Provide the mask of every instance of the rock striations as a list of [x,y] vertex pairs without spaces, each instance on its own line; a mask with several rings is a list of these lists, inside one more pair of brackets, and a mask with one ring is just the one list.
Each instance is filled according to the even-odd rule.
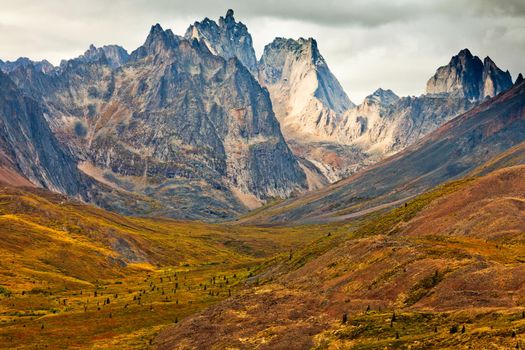
[[[22,93],[11,80],[8,76],[0,71],[0,174],[5,175],[7,171],[20,180],[22,177],[30,181],[35,185],[59,192],[66,193],[79,198],[87,199],[86,193],[85,182],[81,175],[77,170],[75,162],[72,156],[61,148],[46,122],[42,110],[37,102]],[[19,184],[27,185],[26,181],[15,181]]]

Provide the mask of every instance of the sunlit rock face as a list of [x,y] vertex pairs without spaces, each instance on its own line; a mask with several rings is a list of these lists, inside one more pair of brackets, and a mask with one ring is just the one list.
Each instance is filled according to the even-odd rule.
[[262,85],[269,90],[276,114],[283,128],[283,132],[287,138],[297,137],[305,141],[318,141],[331,139],[335,128],[339,122],[342,114],[353,105],[335,77],[330,71],[326,62],[318,50],[317,42],[313,38],[296,40],[290,39],[278,38],[266,46],[259,64],[259,79]]

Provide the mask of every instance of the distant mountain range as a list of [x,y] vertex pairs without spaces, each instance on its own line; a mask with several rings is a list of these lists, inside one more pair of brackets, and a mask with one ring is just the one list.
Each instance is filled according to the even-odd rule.
[[[118,46],[91,47],[82,55],[54,67],[48,61],[34,62],[23,57],[13,62],[0,62],[3,104],[0,117],[4,127],[2,133],[4,181],[13,184],[33,184],[85,200],[126,214],[166,216],[181,218],[215,220],[231,219],[275,199],[284,199],[318,189],[349,176],[390,156],[405,157],[408,151],[397,153],[408,147],[421,147],[421,139],[455,117],[475,107],[474,111],[502,108],[500,99],[489,100],[513,86],[509,71],[502,72],[488,56],[483,61],[464,49],[428,81],[426,94],[416,97],[398,97],[392,90],[378,89],[357,106],[351,101],[329,68],[314,39],[276,39],[265,47],[262,57],[257,61],[250,33],[244,24],[235,20],[233,11],[229,10],[217,23],[207,18],[190,26],[183,37],[153,25],[143,45],[130,53]],[[469,139],[469,151],[461,147],[463,158],[479,157],[480,147],[492,154],[515,144],[522,136],[519,130],[491,148],[480,138]],[[437,177],[421,187],[426,187],[464,172],[469,167],[461,164],[447,176]],[[430,169],[438,157],[417,158],[417,164]],[[346,200],[333,205],[342,207],[350,203]],[[309,210],[325,215],[320,207]],[[369,190],[378,183],[365,183]],[[516,85],[512,91],[522,98]],[[354,189],[356,198],[365,195]]]
[[[505,154],[525,141],[525,81],[519,79],[510,89],[478,105],[467,112],[448,122],[402,151],[346,179],[301,197],[282,202],[244,219],[246,222],[268,224],[298,222],[329,222],[357,217],[390,204],[397,204],[405,202],[414,196],[447,181],[464,177],[492,158],[504,159],[508,158]],[[524,163],[519,153],[511,153],[515,161],[512,165]]]

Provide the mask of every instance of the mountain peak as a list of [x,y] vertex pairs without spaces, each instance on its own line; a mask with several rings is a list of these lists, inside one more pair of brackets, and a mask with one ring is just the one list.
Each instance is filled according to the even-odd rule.
[[370,95],[365,98],[365,103],[375,103],[383,105],[389,105],[396,102],[400,99],[392,90],[388,89],[385,89],[379,88]]
[[170,49],[176,46],[176,44],[180,41],[180,37],[174,34],[170,29],[164,30],[159,23],[152,26],[144,44],[140,47],[131,53],[130,58],[134,60],[143,58],[151,54],[156,55],[162,52],[165,52]]
[[522,74],[523,73],[519,73],[517,78],[515,82],[515,85],[519,84],[523,82],[524,78]]
[[460,50],[458,54],[456,55],[459,57],[463,57],[472,58],[474,57],[468,48],[463,48],[465,49]]
[[189,40],[195,39],[206,45],[210,52],[215,55],[220,56],[226,59],[237,57],[239,60],[254,76],[257,75],[257,61],[253,44],[252,38],[246,26],[241,22],[237,22],[234,17],[234,11],[230,9],[227,12],[225,17],[220,17],[218,23],[207,18],[200,22],[196,22],[186,30],[185,38]]
[[46,60],[38,61],[33,61],[26,57],[20,57],[14,61],[8,61],[4,62],[0,60],[0,71],[4,72],[9,73],[19,68],[25,69],[28,68],[33,68],[45,74],[50,73],[56,69],[50,62]]
[[158,23],[157,23],[151,27],[149,35],[151,36],[153,35],[157,35],[165,31],[163,30],[162,26]]
[[484,58],[483,65],[483,69],[482,80],[483,88],[480,95],[481,98],[492,97],[508,89],[512,86],[512,79],[508,70],[504,72],[495,64],[489,56]]
[[238,25],[243,27],[246,28],[241,22],[236,22],[235,18],[234,17],[234,11],[231,9],[229,9],[224,17],[221,16],[219,19],[219,24],[221,27],[226,25],[230,25],[233,26]]
[[491,97],[509,88],[512,84],[510,77],[510,73],[506,73],[499,69],[489,56],[485,57],[483,61],[477,56],[475,56],[467,49],[463,49],[456,55],[452,57],[448,65],[438,68],[434,76],[430,78],[427,84],[427,93],[432,94],[441,93],[456,94],[472,100],[479,100],[488,96]]

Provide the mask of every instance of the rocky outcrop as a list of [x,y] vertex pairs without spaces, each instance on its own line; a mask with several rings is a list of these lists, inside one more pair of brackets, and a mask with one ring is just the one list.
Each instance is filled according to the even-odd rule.
[[254,75],[257,76],[257,62],[253,45],[252,38],[246,26],[240,22],[236,22],[234,15],[234,11],[230,9],[227,12],[225,17],[220,17],[218,23],[210,19],[206,18],[201,22],[196,22],[188,28],[184,38],[191,40],[195,39],[201,42],[214,54],[229,59],[235,57]]
[[484,60],[483,64],[484,68],[483,70],[482,79],[483,87],[480,93],[480,98],[482,99],[495,96],[500,93],[509,89],[512,85],[512,80],[509,71],[504,72],[496,66],[496,64],[487,56]]
[[399,98],[391,92],[382,98],[377,96],[377,92],[365,98],[364,102],[356,108],[348,111],[338,133],[340,142],[348,144],[354,144],[375,160],[379,160],[400,150],[415,142],[428,133],[434,130],[444,123],[473,106],[468,100],[455,96],[445,95],[424,95],[417,97],[407,97]]
[[4,73],[0,72],[0,161],[3,175],[5,169],[10,169],[13,173],[18,173],[35,185],[55,191],[64,193],[81,198],[87,198],[84,180],[76,168],[76,164],[72,156],[62,149],[49,128],[44,117],[43,112],[38,103],[31,98],[24,95]]
[[494,62],[487,56],[482,63],[478,56],[473,56],[468,49],[463,49],[457,55],[452,58],[448,65],[440,67],[432,78],[427,83],[427,93],[431,94],[444,93],[452,93],[471,100],[479,100],[488,97],[492,97],[506,90],[512,86],[512,81],[509,71],[504,72],[498,68]]
[[328,140],[332,138],[334,130],[344,112],[353,105],[337,80],[330,71],[326,62],[318,50],[317,42],[313,38],[296,40],[290,39],[278,38],[266,46],[259,64],[259,82],[269,90],[275,111],[287,139],[301,140],[303,142]]

